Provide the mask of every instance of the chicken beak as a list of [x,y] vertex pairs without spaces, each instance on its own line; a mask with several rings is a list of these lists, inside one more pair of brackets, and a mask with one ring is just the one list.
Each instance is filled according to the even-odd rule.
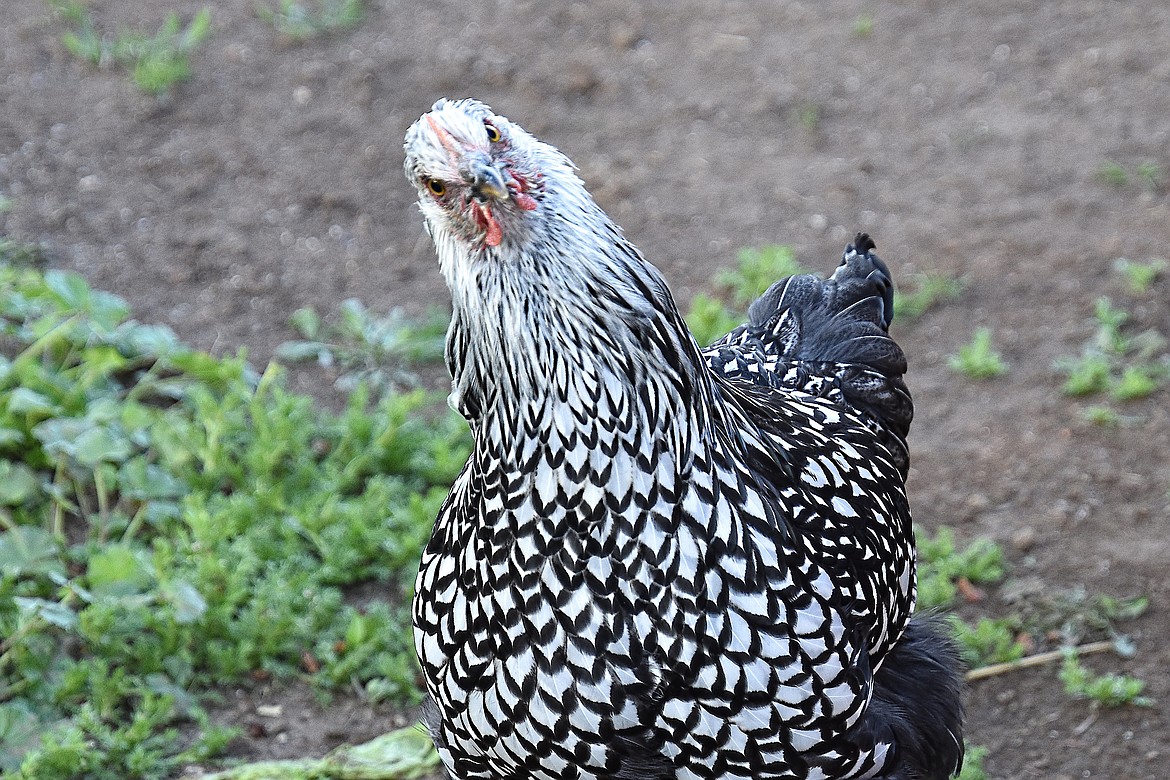
[[496,166],[491,161],[486,155],[471,160],[469,165],[462,171],[465,180],[470,187],[473,197],[480,202],[484,202],[488,200],[502,200],[508,198],[510,194],[503,176]]

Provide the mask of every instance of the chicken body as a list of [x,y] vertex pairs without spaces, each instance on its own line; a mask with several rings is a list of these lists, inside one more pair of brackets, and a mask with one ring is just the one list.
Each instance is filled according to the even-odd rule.
[[910,621],[915,589],[913,537],[904,486],[910,401],[901,378],[905,359],[887,334],[890,276],[861,235],[830,280],[797,277],[774,286],[752,309],[750,322],[704,352],[697,348],[662,278],[592,201],[566,157],[476,101],[440,101],[406,135],[406,164],[454,300],[446,355],[453,379],[451,402],[474,428],[474,450],[441,512],[422,561],[413,608],[417,650],[430,697],[426,718],[449,773],[456,778],[946,778],[962,759],[957,668],[952,648],[926,623]]

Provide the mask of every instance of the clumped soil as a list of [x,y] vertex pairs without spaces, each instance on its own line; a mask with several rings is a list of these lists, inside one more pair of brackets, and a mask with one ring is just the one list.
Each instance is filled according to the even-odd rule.
[[[1125,627],[1137,644],[1135,659],[1096,656],[1090,665],[1143,676],[1155,706],[1098,711],[1063,694],[1053,666],[974,683],[969,700],[969,740],[991,748],[985,765],[994,778],[1165,777],[1170,763],[1170,645],[1167,641],[1170,548],[1170,413],[1165,392],[1120,407],[1132,424],[1109,429],[1082,422],[1084,402],[1062,396],[1055,360],[1078,353],[1093,331],[1092,306],[1104,294],[1135,310],[1142,324],[1170,334],[1165,278],[1146,296],[1126,298],[1111,269],[1114,258],[1166,258],[1170,244],[1170,5],[1156,0],[821,2],[706,2],[372,1],[360,27],[296,45],[282,40],[256,13],[254,0],[214,2],[212,36],[193,57],[194,78],[161,101],[138,92],[123,71],[95,69],[68,56],[44,0],[4,0],[0,12],[0,190],[11,201],[0,227],[12,237],[44,243],[55,263],[125,297],[142,320],[166,322],[197,347],[223,353],[244,347],[257,365],[293,334],[287,319],[300,306],[331,312],[350,296],[377,310],[444,304],[447,296],[400,167],[404,129],[439,96],[477,96],[569,154],[598,199],[687,301],[745,246],[787,242],[806,265],[828,272],[854,230],[870,231],[899,279],[928,270],[965,277],[963,297],[895,330],[908,355],[918,413],[912,436],[911,498],[921,527],[954,526],[960,541],[987,535],[1006,546],[1013,574],[1045,588],[1150,596],[1149,613]],[[259,757],[320,754],[341,740],[366,738],[401,721],[402,714],[342,697],[323,707],[300,689],[228,691],[221,719],[250,727],[234,754]],[[170,7],[189,20],[202,4],[94,0],[87,4],[101,29],[157,29]],[[945,360],[981,326],[989,327],[1011,370],[1002,378],[978,383],[951,372]],[[265,724],[252,705],[285,701],[279,726]],[[1101,176],[1108,162],[1129,175]]]

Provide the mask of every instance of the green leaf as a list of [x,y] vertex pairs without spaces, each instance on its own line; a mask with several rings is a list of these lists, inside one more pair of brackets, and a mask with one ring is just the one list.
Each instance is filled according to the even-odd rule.
[[140,593],[151,585],[152,577],[132,548],[126,545],[111,545],[95,553],[90,559],[87,571],[87,578],[90,589],[98,596],[122,596]]
[[124,436],[116,435],[109,427],[101,426],[91,428],[83,432],[76,440],[74,455],[80,463],[92,467],[103,462],[120,463],[125,461],[131,454],[132,448],[128,440]]
[[25,503],[40,493],[40,484],[34,471],[23,463],[13,462],[3,458],[0,462],[0,505],[9,506],[17,506]]
[[91,291],[89,315],[94,328],[103,332],[111,332],[129,316],[130,310],[124,299],[116,295],[102,291]]
[[17,387],[8,394],[8,411],[13,414],[40,416],[45,415],[52,415],[58,413],[58,407],[46,396],[38,392],[25,387]]
[[122,324],[119,334],[129,352],[133,355],[140,356],[168,356],[177,351],[186,351],[174,331],[164,325],[147,325],[132,321]]
[[24,701],[18,699],[0,704],[0,774],[14,773],[18,770],[24,755],[37,746],[45,726],[37,715]]
[[73,610],[61,603],[39,598],[15,597],[14,602],[26,618],[39,617],[52,625],[68,630],[75,628],[77,624],[77,615]]
[[281,344],[275,349],[274,356],[278,361],[295,362],[316,361],[326,364],[332,364],[331,354],[329,345],[314,341],[289,341]]
[[54,458],[61,458],[67,456],[72,456],[76,449],[75,442],[83,433],[93,427],[92,421],[79,418],[55,418],[44,421],[33,427],[32,433],[43,445],[47,454]]
[[17,526],[0,535],[0,571],[16,576],[27,575],[61,574],[64,570],[60,557],[60,550],[57,542],[51,533],[41,527]]
[[207,609],[207,602],[195,587],[185,580],[177,580],[163,585],[162,592],[165,599],[175,608],[175,620],[181,624],[191,624],[203,616]]
[[55,270],[46,271],[44,277],[45,285],[53,293],[55,297],[66,309],[74,311],[83,311],[87,308],[90,301],[90,288],[82,276],[74,272]]
[[189,488],[171,473],[155,464],[148,462],[145,456],[137,456],[126,461],[119,470],[118,483],[124,496],[141,501],[173,498],[177,498],[185,494]]

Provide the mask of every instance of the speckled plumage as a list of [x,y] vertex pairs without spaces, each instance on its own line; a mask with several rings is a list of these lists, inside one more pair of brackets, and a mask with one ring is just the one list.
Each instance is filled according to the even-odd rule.
[[[431,699],[426,719],[448,770],[454,778],[943,778],[962,760],[957,669],[953,651],[926,622],[910,621],[915,589],[913,539],[904,486],[910,405],[903,354],[888,336],[891,279],[866,237],[859,237],[832,278],[796,277],[777,284],[752,307],[749,322],[704,351],[696,347],[662,278],[592,201],[566,157],[476,101],[441,101],[406,134],[406,164],[454,300],[446,355],[453,378],[451,402],[473,426],[474,450],[441,512],[421,564],[413,610],[418,654]],[[921,703],[934,723],[920,726],[908,712]],[[904,679],[882,665],[917,670]]]

